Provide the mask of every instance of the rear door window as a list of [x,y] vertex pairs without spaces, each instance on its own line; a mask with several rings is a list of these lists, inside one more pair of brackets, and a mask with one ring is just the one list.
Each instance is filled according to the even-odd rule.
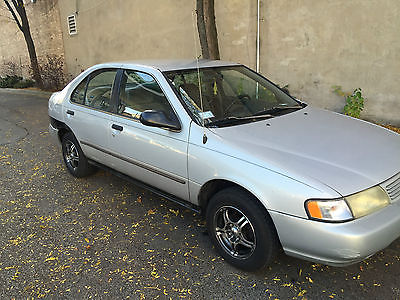
[[112,100],[112,96],[115,78],[118,70],[116,69],[105,69],[96,71],[91,74],[81,82],[71,94],[71,102],[83,105],[99,110],[110,112],[113,110]]
[[104,70],[97,73],[90,77],[85,96],[85,105],[97,109],[110,112],[112,111],[112,94],[114,81],[118,70]]

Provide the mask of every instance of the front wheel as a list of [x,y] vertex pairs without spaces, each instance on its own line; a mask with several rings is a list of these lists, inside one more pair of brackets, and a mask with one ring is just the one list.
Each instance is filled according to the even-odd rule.
[[273,222],[264,207],[251,195],[247,192],[239,188],[234,187],[225,189],[219,192],[212,197],[208,206],[206,214],[208,232],[213,243],[217,250],[225,260],[238,268],[249,271],[253,271],[263,268],[273,260],[279,249],[280,245]]
[[80,146],[75,137],[71,132],[67,132],[69,133],[64,134],[62,138],[62,147],[63,159],[66,166],[68,170],[73,176],[78,178],[87,176],[94,172],[94,166],[90,165]]

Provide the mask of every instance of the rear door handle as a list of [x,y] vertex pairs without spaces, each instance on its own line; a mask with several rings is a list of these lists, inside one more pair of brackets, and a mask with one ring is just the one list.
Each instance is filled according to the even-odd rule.
[[68,109],[66,113],[70,115],[74,115],[74,111],[70,110],[69,111]]
[[118,130],[119,131],[123,131],[123,127],[119,125],[113,124],[112,125],[112,129]]

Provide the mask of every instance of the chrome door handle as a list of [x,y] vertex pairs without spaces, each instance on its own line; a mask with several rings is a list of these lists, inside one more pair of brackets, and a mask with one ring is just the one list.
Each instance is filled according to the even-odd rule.
[[66,113],[73,116],[74,115],[74,111],[70,110],[69,111],[68,109]]

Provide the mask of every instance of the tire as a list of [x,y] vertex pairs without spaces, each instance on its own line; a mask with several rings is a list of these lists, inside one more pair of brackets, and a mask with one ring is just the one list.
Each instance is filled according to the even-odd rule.
[[256,198],[242,189],[235,187],[231,187],[223,190],[217,193],[211,198],[207,208],[206,214],[207,228],[212,242],[221,256],[232,265],[240,269],[248,271],[255,271],[263,268],[271,263],[281,248],[275,227],[270,216],[266,210]]
[[62,148],[63,159],[66,166],[70,174],[78,178],[84,177],[89,175],[93,173],[95,169],[94,166],[90,165],[79,144],[72,132],[68,132],[63,135],[61,140]]

